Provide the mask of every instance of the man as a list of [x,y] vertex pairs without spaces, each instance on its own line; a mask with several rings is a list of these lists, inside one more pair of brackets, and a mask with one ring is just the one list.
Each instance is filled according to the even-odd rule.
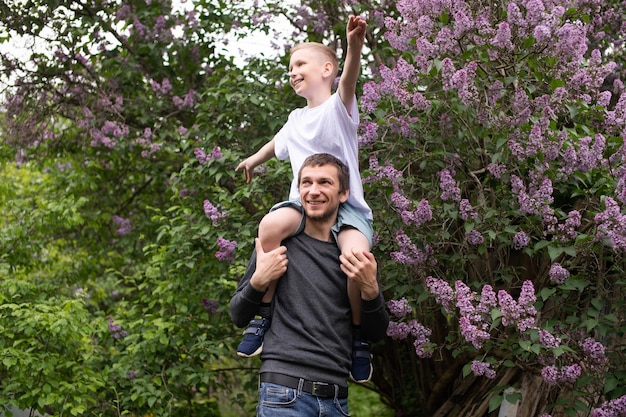
[[281,247],[265,253],[257,239],[255,243],[256,251],[230,303],[232,321],[239,327],[245,327],[253,317],[270,283],[278,281],[272,303],[272,324],[264,336],[264,345],[261,357],[259,404],[257,410],[258,416],[317,416],[321,413],[330,416],[347,416],[347,381],[351,363],[352,322],[346,277],[359,288],[361,295],[361,332],[363,337],[371,341],[380,340],[386,333],[388,317],[377,279],[377,264],[371,252],[353,250],[341,255],[335,240],[342,224],[337,220],[338,206],[349,198],[349,179],[348,168],[336,158],[328,154],[314,154],[305,160],[298,175],[299,193],[306,220],[303,232],[286,239]]

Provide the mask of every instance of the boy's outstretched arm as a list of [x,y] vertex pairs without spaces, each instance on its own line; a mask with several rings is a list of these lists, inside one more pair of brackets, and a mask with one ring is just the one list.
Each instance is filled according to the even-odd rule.
[[356,85],[360,70],[360,65],[362,48],[364,44],[367,24],[365,20],[359,16],[354,16],[350,15],[346,28],[347,38],[347,48],[346,57],[342,74],[340,80],[338,89],[339,95],[344,105],[349,113],[352,106],[356,91]]
[[238,165],[235,170],[236,171],[244,170],[245,179],[247,183],[251,183],[254,174],[254,168],[259,165],[263,164],[275,156],[274,138],[272,139],[254,154],[247,158]]

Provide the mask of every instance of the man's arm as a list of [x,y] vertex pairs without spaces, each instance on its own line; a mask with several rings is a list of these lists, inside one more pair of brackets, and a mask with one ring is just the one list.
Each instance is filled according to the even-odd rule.
[[346,57],[342,74],[340,80],[338,89],[339,95],[349,114],[350,113],[356,91],[356,85],[360,71],[360,64],[362,48],[365,40],[366,26],[366,21],[358,16],[350,16],[346,29],[347,35],[347,45]]
[[244,170],[244,174],[246,182],[249,183],[252,181],[254,169],[257,166],[262,164],[266,162],[275,156],[275,148],[274,139],[272,139],[254,154],[247,158],[243,161],[236,167],[235,171]]
[[255,252],[252,256],[245,273],[239,284],[237,289],[230,302],[230,309],[231,319],[236,326],[241,327],[246,326],[256,313],[264,295],[270,283],[279,279],[286,271],[287,266],[286,247],[281,246],[269,252],[264,252],[258,238],[255,241]]

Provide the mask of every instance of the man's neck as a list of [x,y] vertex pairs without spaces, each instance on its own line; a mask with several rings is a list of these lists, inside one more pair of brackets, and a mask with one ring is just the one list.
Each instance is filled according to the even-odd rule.
[[306,220],[304,231],[309,236],[321,241],[329,242],[333,241],[331,229],[335,222],[323,222],[311,221],[308,217]]

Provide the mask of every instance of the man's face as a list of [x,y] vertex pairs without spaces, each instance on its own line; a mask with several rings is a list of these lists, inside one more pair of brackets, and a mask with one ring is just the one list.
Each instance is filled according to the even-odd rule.
[[321,166],[307,166],[302,168],[300,176],[299,190],[300,196],[307,218],[316,221],[323,221],[335,218],[340,203],[345,202],[348,198],[348,189],[341,193],[337,169],[334,165],[323,165]]

